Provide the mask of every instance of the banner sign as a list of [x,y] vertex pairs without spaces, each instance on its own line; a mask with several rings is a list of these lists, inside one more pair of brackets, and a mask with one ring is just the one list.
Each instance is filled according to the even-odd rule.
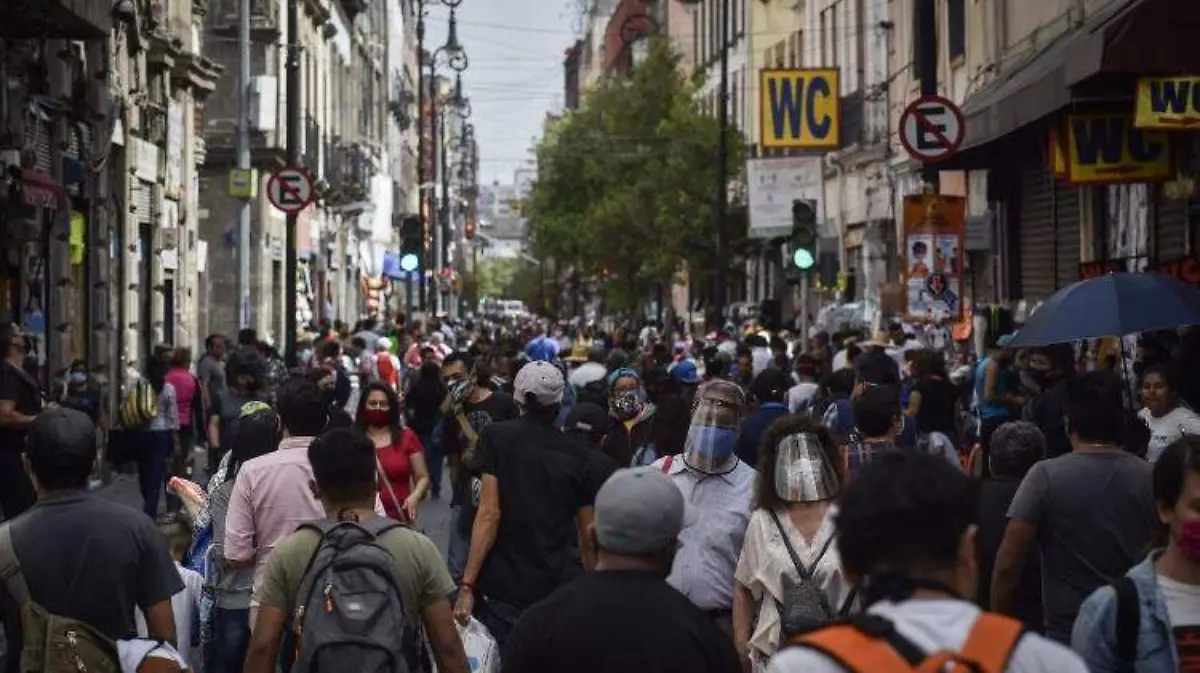
[[1080,264],[1080,279],[1090,279],[1111,273],[1138,272],[1143,265],[1142,272],[1167,275],[1190,284],[1200,286],[1200,259],[1193,255],[1173,258],[1147,264],[1144,257],[1128,257],[1102,261],[1088,262]]
[[1135,93],[1135,126],[1140,129],[1173,130],[1184,130],[1200,128],[1200,76],[1182,75],[1170,77],[1145,77],[1138,80]]
[[1131,116],[1119,113],[1111,114],[1082,114],[1069,116],[1066,123],[1067,179],[1073,185],[1108,184],[1130,182],[1149,182],[1170,179],[1173,175],[1169,138],[1162,131],[1146,131],[1134,128]]
[[839,73],[838,69],[762,69],[760,73],[760,147],[764,149],[794,148],[807,149],[837,149],[840,145],[840,118]]
[[782,158],[759,158],[747,160],[746,179],[748,194],[748,238],[761,240],[791,236],[793,227],[792,207],[794,199],[810,199],[818,202],[817,220],[819,226],[823,218],[823,208],[819,205],[824,203],[823,160],[821,156]]
[[964,268],[963,239],[965,225],[966,199],[961,197],[928,194],[908,196],[904,200],[904,263],[902,275],[904,290],[904,314],[910,322],[951,321],[959,319],[962,312],[962,295]]

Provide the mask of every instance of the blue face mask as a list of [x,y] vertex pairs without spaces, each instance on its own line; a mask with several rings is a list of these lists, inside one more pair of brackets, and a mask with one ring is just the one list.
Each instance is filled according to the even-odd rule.
[[684,448],[684,458],[687,465],[692,468],[705,473],[714,474],[725,471],[734,452],[739,433],[737,429],[703,425],[692,425],[689,429]]

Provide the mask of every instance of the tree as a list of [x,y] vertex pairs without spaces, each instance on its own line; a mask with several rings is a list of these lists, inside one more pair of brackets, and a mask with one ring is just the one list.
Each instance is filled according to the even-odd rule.
[[[552,126],[537,147],[538,174],[526,206],[532,239],[539,255],[572,266],[585,275],[608,277],[604,290],[611,307],[635,310],[661,284],[670,285],[685,267],[693,278],[732,273],[732,255],[716,256],[715,211],[719,130],[718,121],[702,112],[697,97],[697,83],[682,76],[679,59],[664,39],[652,40],[648,55],[629,76],[608,78],[586,95],[583,106]],[[729,128],[729,180],[740,177],[746,150],[739,131]],[[724,225],[727,235],[737,238],[737,218],[729,217]]]

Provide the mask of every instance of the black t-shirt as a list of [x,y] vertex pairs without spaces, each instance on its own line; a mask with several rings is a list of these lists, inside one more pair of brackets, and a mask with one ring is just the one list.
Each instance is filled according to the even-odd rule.
[[912,391],[920,394],[921,403],[916,416],[917,430],[921,433],[937,432],[944,433],[953,440],[956,436],[956,404],[957,390],[951,382],[942,378],[922,378],[913,385]]
[[[136,635],[134,607],[143,609],[169,599],[184,586],[164,538],[157,531],[153,521],[139,510],[78,491],[42,500],[13,523],[13,545],[33,600],[53,614],[83,621],[113,640]],[[6,637],[11,647],[5,669],[10,673],[18,671],[19,661],[14,644],[22,643],[17,606],[6,591],[1,590]]]
[[492,424],[482,432],[477,450],[477,465],[482,474],[495,476],[498,482],[501,517],[497,538],[483,566],[478,583],[480,594],[518,608],[524,608],[545,597],[578,571],[578,564],[571,558],[569,541],[577,535],[576,516],[579,509],[591,505],[587,451],[554,427],[542,425],[526,417]]
[[503,664],[506,672],[529,673],[548,671],[569,671],[579,673],[741,673],[741,667],[731,640],[708,616],[658,576],[645,572],[601,571],[586,574],[555,592],[552,596],[525,611],[510,638]]
[[[986,610],[990,608],[991,580],[995,562],[1008,522],[1008,512],[1013,499],[1020,484],[1020,479],[1005,477],[989,477],[981,483],[979,493],[979,510],[976,546],[979,575],[978,604]],[[1041,591],[1041,563],[1039,554],[1035,552],[1028,555],[1021,579],[1013,596],[1012,615],[1023,622],[1029,630],[1040,633],[1044,630]]]
[[[0,400],[13,401],[17,412],[29,416],[36,416],[42,409],[43,401],[40,387],[24,370],[4,361],[0,366]],[[0,450],[9,451],[24,451],[27,430],[23,428],[14,428],[0,427]]]
[[[468,424],[478,436],[484,429],[492,423],[516,419],[519,415],[519,410],[511,396],[500,392],[494,392],[486,398],[477,402],[467,402],[463,404],[462,412]],[[473,525],[476,511],[468,483],[471,476],[479,476],[475,465],[469,465],[460,470],[456,480],[452,485],[455,492],[455,504],[460,506],[457,524],[462,534],[469,535]],[[446,456],[459,457],[468,443],[456,414],[450,414],[444,421],[444,430],[442,440],[443,451]]]

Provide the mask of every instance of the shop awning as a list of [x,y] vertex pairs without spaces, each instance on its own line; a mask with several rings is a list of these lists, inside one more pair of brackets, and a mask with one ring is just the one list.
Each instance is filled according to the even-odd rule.
[[[963,149],[977,147],[1002,137],[1055,112],[1072,102],[1068,69],[1077,70],[1076,66],[1068,66],[1074,50],[1094,32],[1104,27],[1110,20],[1141,3],[1153,4],[1162,0],[1118,0],[1089,17],[1080,27],[1067,31],[1021,62],[1009,68],[986,86],[967,99],[963,107],[966,127]],[[1195,0],[1165,0],[1169,3],[1197,2]]]
[[1184,32],[1190,27],[1200,25],[1200,3],[1195,0],[1132,0],[1121,7],[1116,13],[1071,44],[1066,63],[1066,85],[1073,86],[1099,73],[1141,75],[1200,74],[1200,52]]

